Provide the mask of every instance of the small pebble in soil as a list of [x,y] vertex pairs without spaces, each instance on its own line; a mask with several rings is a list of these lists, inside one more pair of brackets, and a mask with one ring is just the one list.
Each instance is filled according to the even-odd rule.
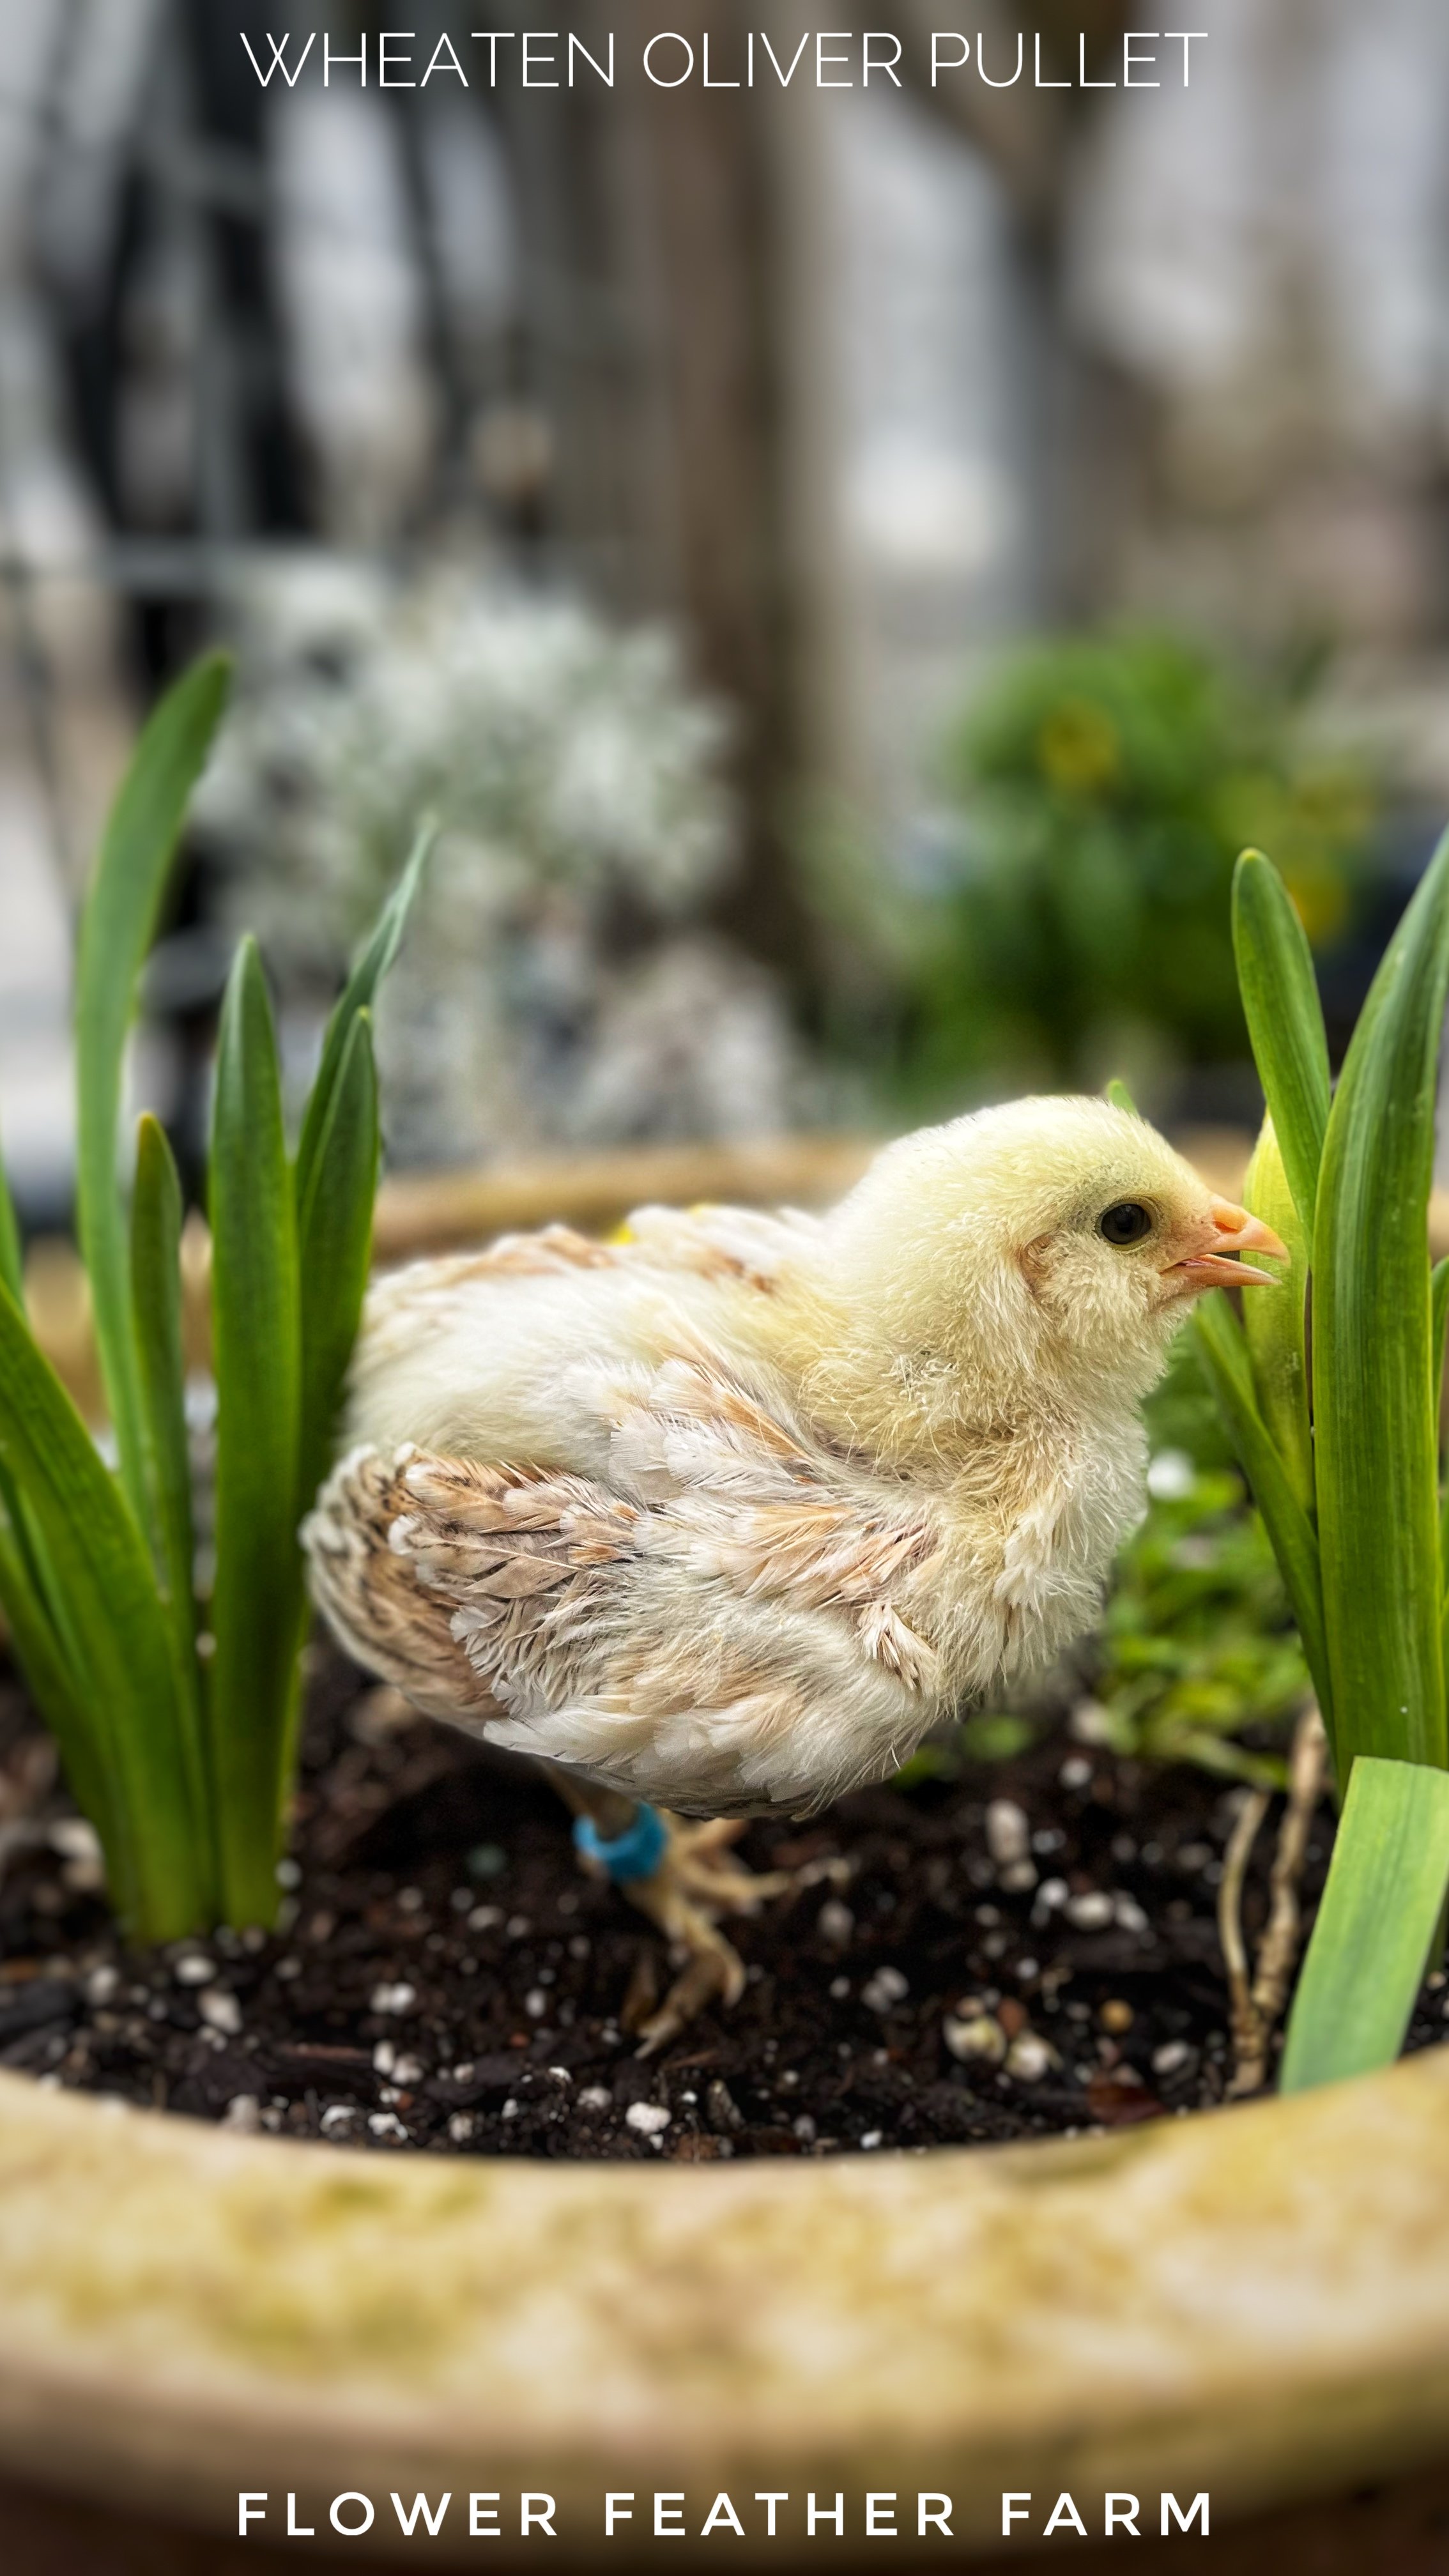
[[1016,1894],[1035,1887],[1037,1872],[1030,1855],[1031,1839],[1029,1820],[1025,1812],[1014,1800],[998,1797],[988,1803],[985,1819],[988,1850],[1003,1889]]
[[740,2130],[744,2125],[743,2117],[727,2085],[722,2079],[716,2078],[709,2083],[706,2094],[706,2112],[710,2127],[720,2133]]
[[961,2063],[977,2060],[1000,2064],[1008,2052],[1006,2035],[1000,2021],[984,2013],[965,2019],[948,2017],[943,2025],[943,2037],[950,2054]]
[[386,2016],[401,2016],[410,2013],[417,2000],[416,1987],[406,1981],[380,1983],[373,1987],[369,2001],[369,2009],[376,2014]]
[[1161,2076],[1173,2075],[1188,2069],[1194,2062],[1196,2053],[1188,2043],[1182,2040],[1172,2040],[1153,2050],[1151,2061],[1153,2072]]
[[102,1893],[105,1882],[103,1854],[98,1835],[90,1822],[78,1816],[67,1816],[55,1820],[49,1828],[50,1847],[63,1859],[62,1887],[70,1893]]
[[1009,1798],[995,1797],[988,1802],[985,1818],[986,1840],[991,1859],[999,1868],[1029,1857],[1030,1848],[1030,1821],[1021,1806]]
[[904,2000],[909,1991],[909,1981],[896,1967],[887,1964],[880,1967],[861,1988],[861,2001],[869,2010],[882,2015],[889,2013],[896,2005]]

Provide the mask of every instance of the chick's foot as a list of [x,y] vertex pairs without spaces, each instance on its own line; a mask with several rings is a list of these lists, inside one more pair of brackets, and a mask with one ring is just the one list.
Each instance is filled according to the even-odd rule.
[[[715,1997],[732,2006],[743,1992],[746,1972],[737,1952],[719,1928],[720,1915],[748,1913],[800,1884],[800,1872],[780,1870],[756,1875],[730,1860],[729,1849],[744,1829],[742,1821],[723,1819],[691,1824],[659,1810],[639,1811],[657,1821],[656,1856],[646,1874],[625,1876],[611,1869],[623,1894],[657,1926],[674,1954],[684,1953],[684,1963],[661,2004],[637,2023],[638,2056],[650,2057],[677,2035]],[[600,1866],[590,1848],[593,1837],[580,1834],[586,1865]]]

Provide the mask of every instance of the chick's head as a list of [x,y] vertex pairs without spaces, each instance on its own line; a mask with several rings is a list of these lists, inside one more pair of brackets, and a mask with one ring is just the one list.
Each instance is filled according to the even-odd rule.
[[1217,1196],[1147,1122],[1095,1098],[1026,1098],[907,1137],[886,1149],[831,1221],[851,1347],[885,1356],[905,1412],[933,1418],[936,1445],[951,1415],[964,1426],[1000,1420],[1023,1390],[1049,1388],[1088,1405],[1134,1402],[1159,1375],[1172,1334],[1195,1296],[1215,1284],[1277,1284],[1235,1257],[1247,1249],[1286,1259],[1285,1247],[1264,1223]]

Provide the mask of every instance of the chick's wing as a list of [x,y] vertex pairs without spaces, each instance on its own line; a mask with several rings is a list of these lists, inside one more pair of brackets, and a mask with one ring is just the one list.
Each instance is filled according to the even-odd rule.
[[932,1714],[937,1658],[894,1599],[938,1544],[916,1501],[853,1487],[850,1473],[725,1374],[681,1360],[660,1369],[599,1373],[592,1399],[612,1426],[613,1485],[544,1467],[491,1464],[404,1451],[388,1462],[375,1451],[355,1452],[334,1474],[305,1530],[317,1599],[349,1650],[428,1710],[686,1811],[720,1813],[757,1804],[816,1805],[851,1780],[881,1774],[918,1736]]

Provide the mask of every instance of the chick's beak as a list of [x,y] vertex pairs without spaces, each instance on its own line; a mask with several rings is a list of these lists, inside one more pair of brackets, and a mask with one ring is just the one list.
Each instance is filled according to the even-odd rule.
[[1184,1293],[1194,1294],[1216,1285],[1279,1284],[1275,1276],[1234,1257],[1249,1249],[1286,1262],[1291,1258],[1287,1248],[1273,1229],[1237,1205],[1220,1198],[1210,1200],[1210,1215],[1213,1229],[1201,1249],[1171,1265],[1163,1275],[1171,1282],[1180,1283]]

